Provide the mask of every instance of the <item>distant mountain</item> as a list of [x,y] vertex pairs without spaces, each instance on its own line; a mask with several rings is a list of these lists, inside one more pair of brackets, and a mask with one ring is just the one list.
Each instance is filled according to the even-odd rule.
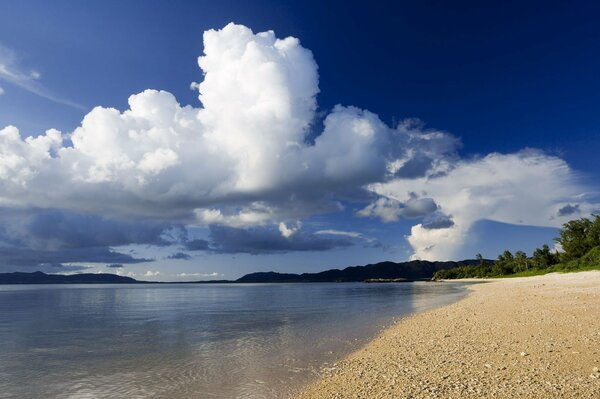
[[131,283],[139,283],[139,281],[129,277],[120,276],[113,274],[78,274],[68,275],[46,274],[40,271],[32,273],[15,272],[13,273],[0,273],[0,284],[108,284]]
[[[359,282],[378,279],[387,280],[402,279],[407,281],[422,280],[430,280],[436,271],[444,269],[450,269],[458,266],[479,264],[479,260],[465,260],[457,262],[450,261],[444,262],[433,262],[416,260],[408,262],[383,262],[361,266],[354,266],[343,269],[332,269],[317,273],[308,273],[298,274],[270,272],[260,272],[248,274],[234,281],[221,280],[217,281],[211,280],[207,281],[175,282],[180,284],[193,283],[281,283],[314,282]],[[139,281],[129,277],[120,276],[113,274],[75,274],[69,275],[47,274],[38,271],[33,273],[16,272],[12,273],[0,273],[0,284],[119,284],[130,283],[147,284],[160,282],[153,282]]]
[[452,261],[440,262],[434,262],[415,260],[416,261],[402,262],[398,263],[392,262],[383,262],[361,266],[354,266],[343,269],[333,269],[317,273],[311,273],[295,274],[271,272],[260,272],[248,274],[235,281],[239,283],[259,283],[292,282],[359,282],[371,279],[395,279],[418,280],[428,280],[432,278],[434,273],[439,270],[452,268],[463,265],[474,265],[480,262],[477,260],[465,260],[457,262]]

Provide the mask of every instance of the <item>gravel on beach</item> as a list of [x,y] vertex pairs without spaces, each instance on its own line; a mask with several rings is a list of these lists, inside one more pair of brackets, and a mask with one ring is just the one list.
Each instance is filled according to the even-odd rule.
[[600,399],[600,271],[567,274],[554,274],[524,278],[499,279],[472,286],[472,293],[464,299],[454,304],[400,320],[367,345],[331,368],[323,370],[321,378],[299,395],[299,399],[370,398],[559,398]]

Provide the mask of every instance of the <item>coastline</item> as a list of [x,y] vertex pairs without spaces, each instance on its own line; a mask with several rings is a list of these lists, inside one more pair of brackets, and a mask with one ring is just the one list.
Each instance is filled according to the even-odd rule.
[[585,398],[600,397],[600,307],[600,271],[565,274],[557,274],[511,279],[477,280],[489,283],[470,286],[471,293],[456,303],[401,319],[361,349],[353,353],[322,374],[320,378],[298,395],[298,399],[355,398],[474,398],[488,397],[509,398]]

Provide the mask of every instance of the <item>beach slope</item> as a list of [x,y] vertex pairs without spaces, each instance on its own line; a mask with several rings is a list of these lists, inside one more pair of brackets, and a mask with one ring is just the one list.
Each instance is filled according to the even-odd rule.
[[360,398],[600,398],[600,280],[600,272],[584,272],[569,274],[554,274],[534,277],[492,280],[486,283],[474,285],[470,295],[457,303],[425,313],[415,315],[399,321],[366,346],[339,363],[331,370],[326,370],[321,378],[299,395],[300,399]]

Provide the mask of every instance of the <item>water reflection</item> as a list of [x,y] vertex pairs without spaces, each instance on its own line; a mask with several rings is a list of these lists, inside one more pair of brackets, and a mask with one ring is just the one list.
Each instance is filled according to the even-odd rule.
[[82,398],[86,397],[103,398],[194,398],[273,398],[280,397],[310,380],[323,364],[335,361],[372,335],[392,317],[429,309],[455,300],[465,293],[464,285],[420,283],[385,284],[346,283],[342,284],[167,285],[93,286],[0,286],[0,398]]

